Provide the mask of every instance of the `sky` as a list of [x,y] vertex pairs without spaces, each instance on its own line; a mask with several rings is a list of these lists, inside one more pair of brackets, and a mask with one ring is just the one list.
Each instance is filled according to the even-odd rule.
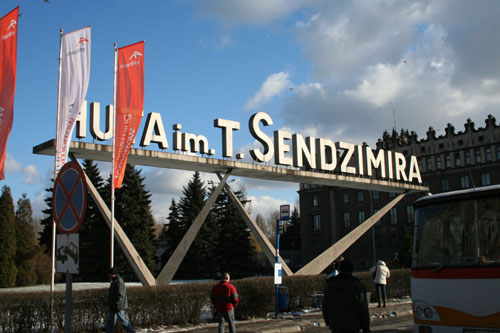
[[[206,136],[216,151],[215,158],[221,158],[221,131],[213,126],[214,119],[221,118],[240,122],[241,127],[234,137],[234,150],[248,155],[249,149],[261,145],[249,134],[248,121],[256,112],[265,112],[274,120],[267,133],[280,129],[294,133],[356,144],[367,143],[373,148],[384,131],[407,129],[416,132],[419,139],[425,139],[430,125],[441,135],[449,122],[462,132],[467,119],[474,121],[477,128],[486,126],[484,121],[490,114],[500,120],[500,0],[473,1],[457,0],[422,1],[378,0],[341,1],[319,0],[84,0],[1,0],[0,17],[19,6],[17,76],[13,124],[7,147],[5,177],[0,186],[9,185],[15,202],[25,193],[31,201],[35,217],[43,217],[44,201],[54,173],[54,157],[32,154],[33,147],[55,137],[56,128],[59,46],[61,28],[66,33],[90,25],[92,29],[91,70],[86,101],[101,103],[101,109],[113,103],[113,77],[114,43],[120,47],[145,40],[145,113],[160,112],[170,146],[173,124],[181,123],[184,131]],[[252,215],[261,214],[266,218],[282,204],[296,205],[299,184],[231,177],[233,188],[245,187]],[[145,179],[146,189],[152,193],[152,211],[157,222],[165,223],[171,199],[178,200],[193,173],[167,169],[139,167]],[[111,163],[98,163],[104,179],[108,179]],[[202,174],[203,180],[216,179],[213,175]],[[94,142],[87,128],[86,142]],[[146,149],[160,149],[154,143]],[[143,130],[144,118],[138,132]]]

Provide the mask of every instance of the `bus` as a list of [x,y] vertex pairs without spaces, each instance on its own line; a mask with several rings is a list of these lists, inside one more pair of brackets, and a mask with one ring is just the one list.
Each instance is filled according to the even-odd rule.
[[489,186],[425,196],[415,201],[415,223],[411,279],[411,292],[414,321],[414,332],[424,333],[447,332],[475,333],[500,332],[500,185]]

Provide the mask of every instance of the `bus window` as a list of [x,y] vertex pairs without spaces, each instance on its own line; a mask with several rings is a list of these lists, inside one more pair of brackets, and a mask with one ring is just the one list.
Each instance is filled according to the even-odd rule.
[[419,266],[459,265],[477,262],[474,228],[474,201],[461,201],[443,204],[439,204],[423,207],[418,209],[416,214],[419,234],[417,264]]
[[485,199],[481,201],[478,201],[478,228],[479,254],[481,263],[500,262],[500,218],[499,214],[500,210],[500,199],[493,197],[494,198]]

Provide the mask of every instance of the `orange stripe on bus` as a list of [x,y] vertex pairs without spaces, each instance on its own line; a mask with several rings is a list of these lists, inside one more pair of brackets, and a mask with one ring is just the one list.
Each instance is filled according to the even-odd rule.
[[441,321],[430,321],[418,319],[414,314],[414,322],[417,324],[435,325],[444,326],[474,327],[489,328],[499,328],[500,324],[500,312],[495,313],[484,317],[476,316],[457,310],[444,307],[434,306],[434,308],[439,315]]

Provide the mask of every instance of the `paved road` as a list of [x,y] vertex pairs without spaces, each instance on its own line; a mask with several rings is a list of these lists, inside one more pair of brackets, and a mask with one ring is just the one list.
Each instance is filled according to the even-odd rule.
[[[401,332],[413,332],[413,317],[408,315],[403,317],[386,319],[382,320],[372,321],[370,328],[372,332],[384,333]],[[326,327],[321,327],[325,324],[320,321],[320,327],[305,327],[299,331],[302,332],[330,332],[330,329]]]
[[[298,332],[329,332],[329,330],[325,325],[320,311],[316,309],[313,311],[299,314],[281,315],[279,319],[257,319],[237,322],[237,329],[238,333],[254,333],[252,332],[267,333]],[[387,308],[377,308],[375,304],[370,305],[371,328],[372,332],[412,332],[413,318],[411,311],[411,302],[407,299],[406,301],[394,302],[389,303]],[[165,327],[154,329],[149,329],[137,330],[138,333],[143,333],[156,332],[160,333],[173,332],[181,332],[212,333],[217,331],[217,324],[213,323],[209,323],[188,327]]]

